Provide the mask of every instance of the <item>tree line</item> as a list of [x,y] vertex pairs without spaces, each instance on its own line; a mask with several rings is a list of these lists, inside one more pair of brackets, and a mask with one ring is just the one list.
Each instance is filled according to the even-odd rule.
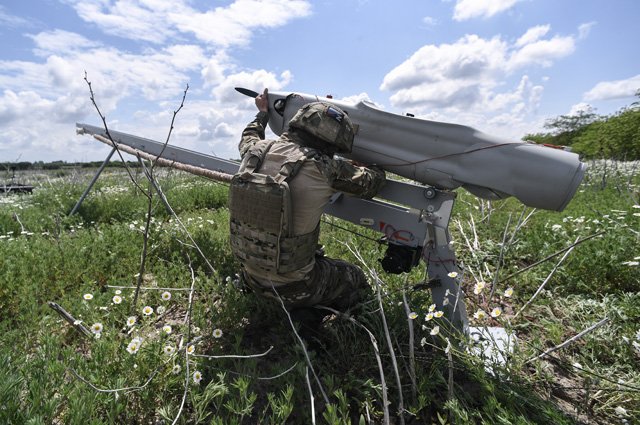
[[[522,140],[538,143],[567,146],[586,159],[595,159],[602,158],[624,160],[628,161],[640,159],[640,101],[636,101],[631,104],[610,115],[598,115],[591,107],[572,115],[563,115],[547,121],[543,127],[549,131],[527,135]],[[640,88],[635,95],[640,99]]]
[[[78,168],[96,168],[102,165],[103,161],[77,162],[60,161],[45,162],[43,161],[30,162],[26,161],[14,162],[0,162],[0,170],[12,171],[35,170],[56,170]],[[124,168],[124,165],[122,161],[111,161],[105,166],[108,168]],[[136,161],[127,161],[128,167],[133,168],[138,167],[139,163]]]

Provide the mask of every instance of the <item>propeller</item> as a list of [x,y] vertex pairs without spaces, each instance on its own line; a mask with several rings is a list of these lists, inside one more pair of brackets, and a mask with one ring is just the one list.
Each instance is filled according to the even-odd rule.
[[260,94],[257,92],[246,88],[240,87],[235,87],[235,90],[240,93],[246,96],[253,98],[257,97]]

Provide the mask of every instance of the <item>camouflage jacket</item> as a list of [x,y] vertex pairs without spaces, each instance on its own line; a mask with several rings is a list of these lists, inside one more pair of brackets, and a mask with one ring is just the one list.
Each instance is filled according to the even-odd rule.
[[[372,198],[385,183],[385,173],[383,169],[374,166],[366,167],[353,165],[352,161],[331,157],[317,150],[317,154],[312,158],[318,169],[326,179],[328,185],[336,192],[344,192],[351,195],[367,199]],[[268,114],[260,111],[253,121],[247,125],[243,132],[239,147],[241,158],[245,155],[253,145],[265,139],[265,130],[268,120]],[[300,144],[291,134],[285,132],[275,143],[287,143]]]
[[[281,137],[271,143],[258,172],[264,174],[273,176],[277,175],[283,163],[299,157],[303,154],[306,158],[297,173],[288,183],[291,196],[293,235],[304,235],[317,230],[324,208],[334,193],[340,192],[364,198],[372,198],[385,182],[385,172],[380,168],[355,166],[350,161],[333,158],[321,152],[302,145],[294,134],[283,133]],[[305,265],[300,269],[285,273],[266,272],[248,262],[243,263],[246,272],[263,285],[280,285],[307,279],[315,264],[315,258],[312,254]],[[266,113],[258,113],[255,119],[244,129],[239,146],[240,155],[244,158],[249,152],[266,151],[270,141],[265,141],[265,128],[268,118]],[[239,172],[244,172],[242,165]]]

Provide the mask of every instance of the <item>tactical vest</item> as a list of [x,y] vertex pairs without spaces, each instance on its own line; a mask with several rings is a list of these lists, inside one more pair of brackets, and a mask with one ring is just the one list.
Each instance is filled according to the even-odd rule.
[[275,177],[259,173],[260,167],[273,142],[258,142],[245,155],[239,172],[232,178],[229,191],[230,227],[230,239],[232,252],[243,263],[268,272],[285,273],[301,269],[308,264],[314,257],[319,235],[319,224],[312,232],[301,235],[293,235],[292,207],[289,183],[303,165],[305,160],[316,153],[311,149],[287,160]]

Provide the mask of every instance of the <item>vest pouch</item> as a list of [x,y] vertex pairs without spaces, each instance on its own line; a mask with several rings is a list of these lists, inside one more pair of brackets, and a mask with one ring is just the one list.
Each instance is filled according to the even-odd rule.
[[272,177],[254,173],[246,173],[232,177],[229,193],[230,225],[230,239],[232,252],[243,262],[268,272],[285,273],[297,270],[307,265],[313,258],[319,234],[319,226],[312,232],[302,235],[290,236],[291,206],[289,188],[286,182],[276,182]]

